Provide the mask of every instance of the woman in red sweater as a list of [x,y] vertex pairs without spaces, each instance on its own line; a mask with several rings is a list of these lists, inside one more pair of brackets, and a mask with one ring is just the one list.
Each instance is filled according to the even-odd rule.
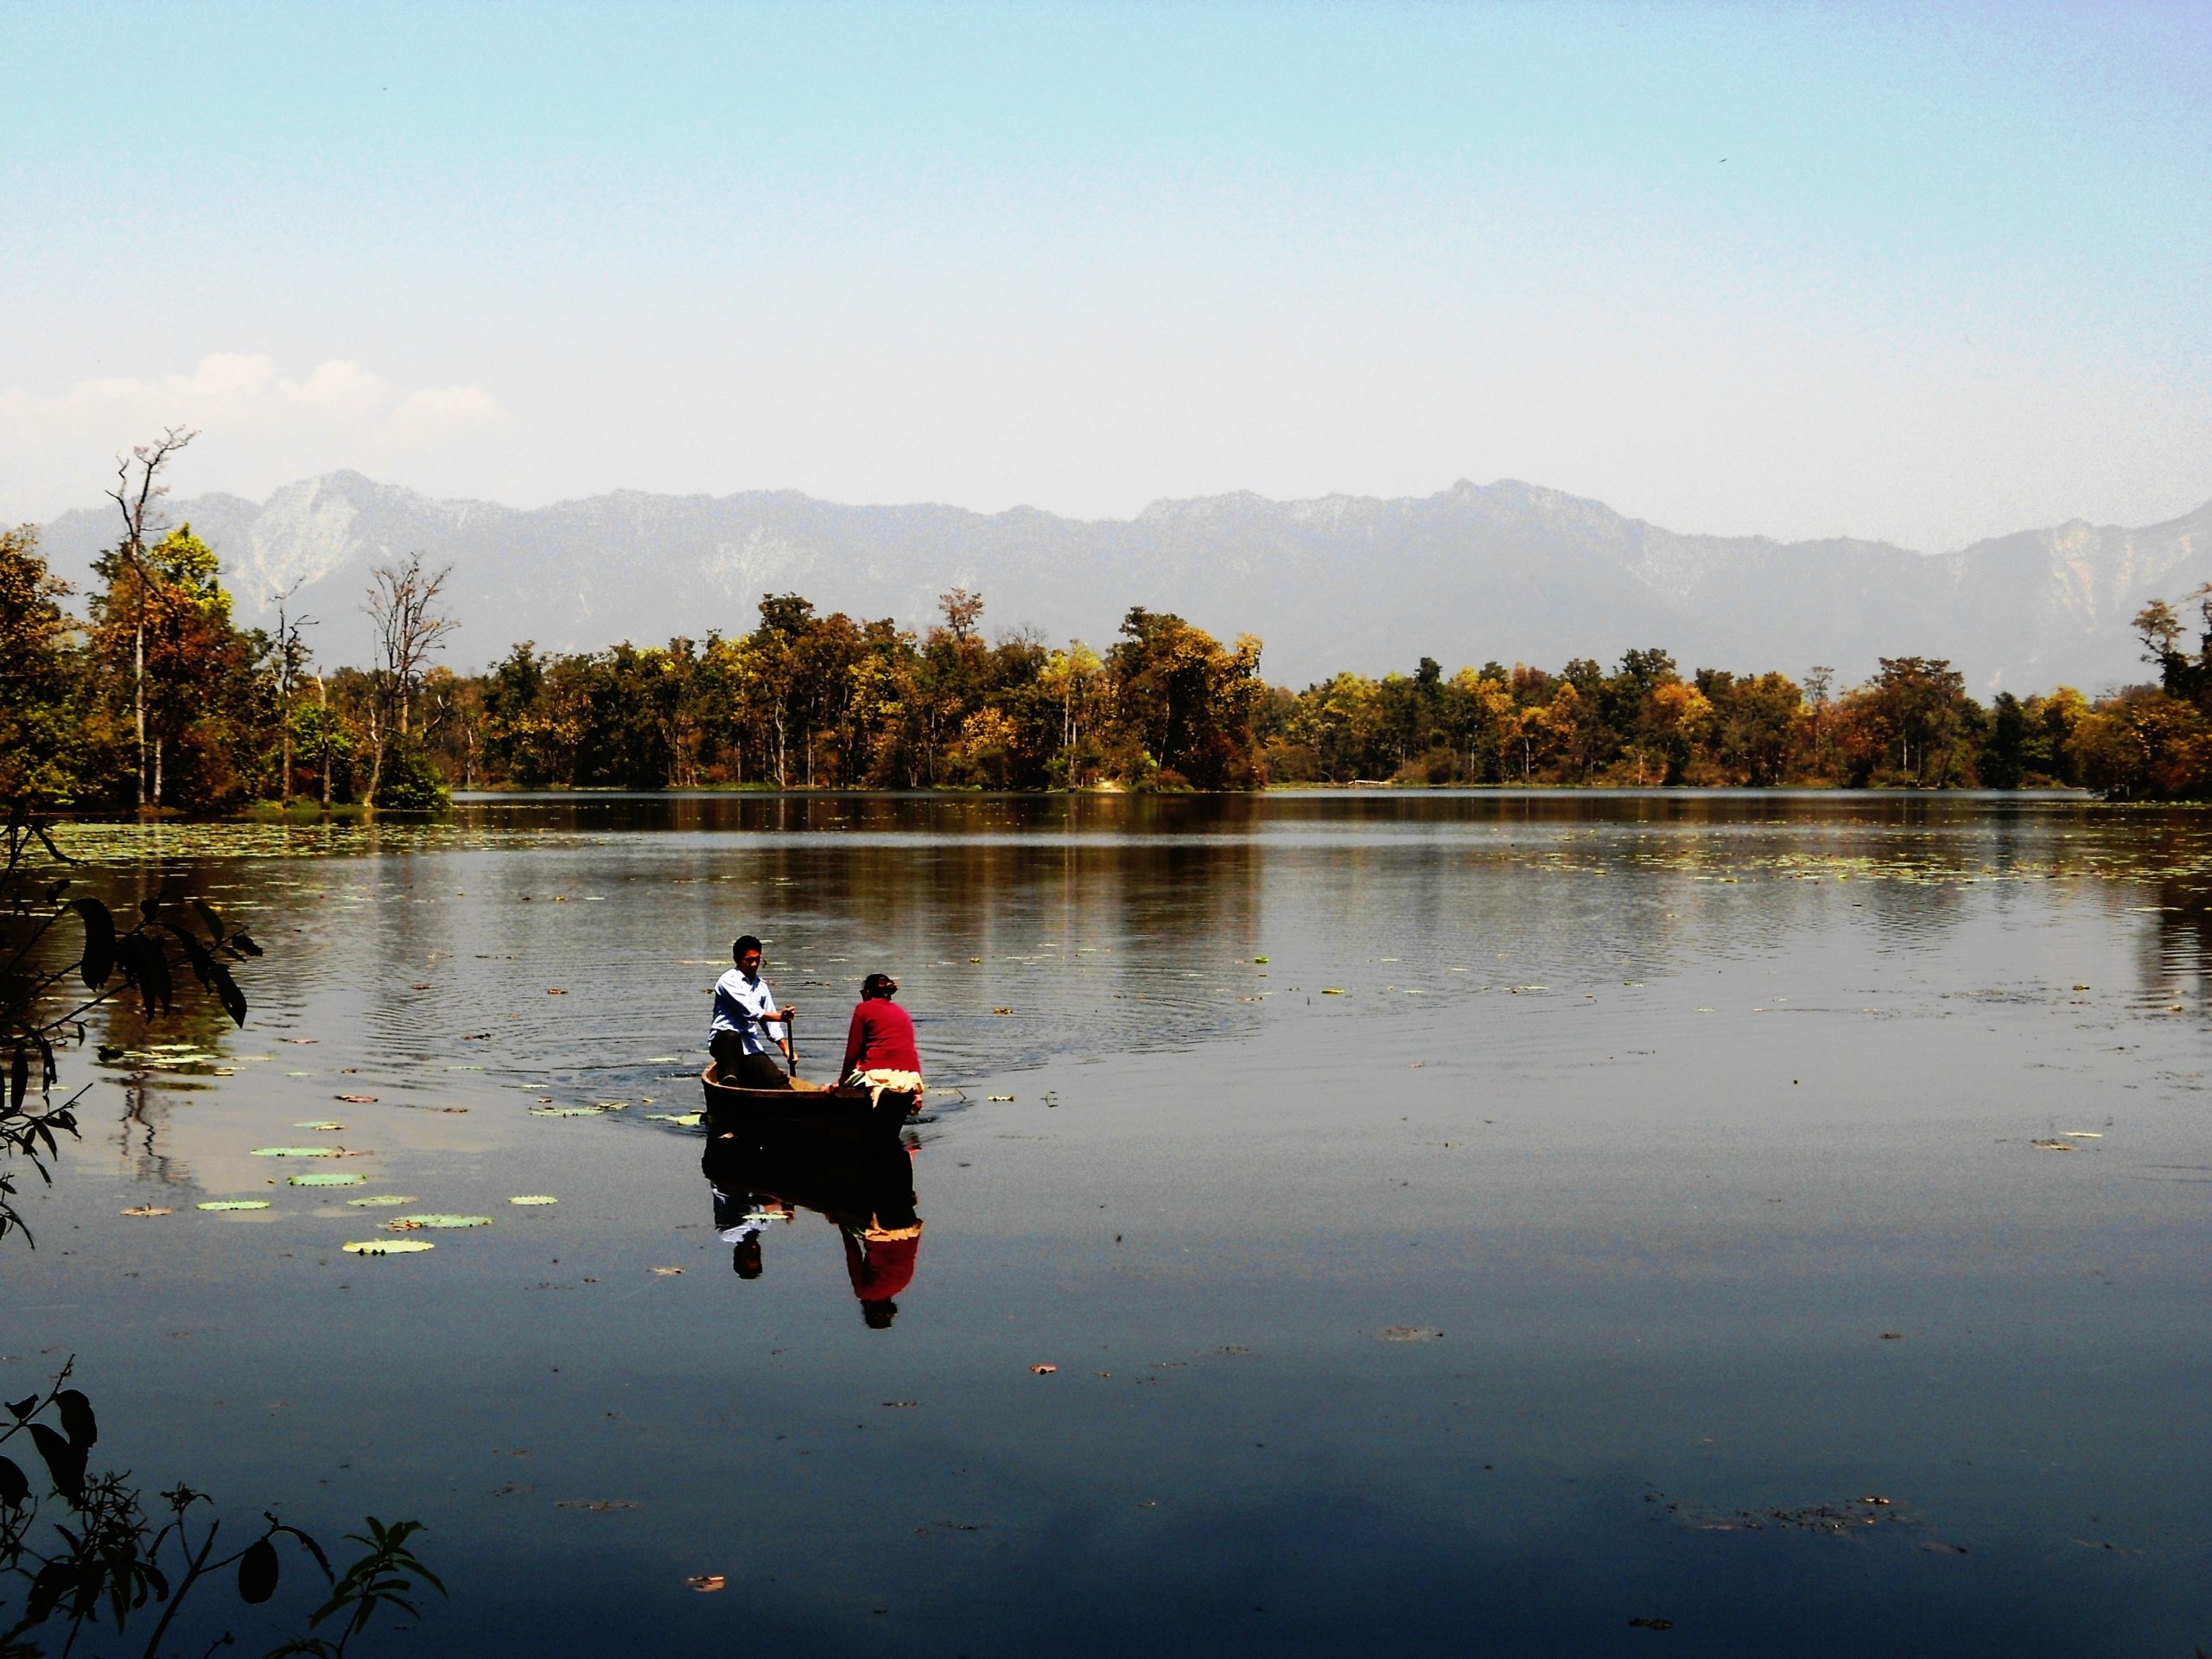
[[863,981],[861,1002],[855,1007],[838,1079],[847,1087],[867,1087],[878,1098],[886,1090],[912,1093],[918,1107],[924,1087],[912,1020],[893,1001],[899,983],[887,974],[872,973]]

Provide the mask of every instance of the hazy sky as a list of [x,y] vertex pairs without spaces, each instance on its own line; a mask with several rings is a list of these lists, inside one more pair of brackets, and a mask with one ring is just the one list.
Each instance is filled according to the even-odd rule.
[[1154,498],[1215,493],[1428,494],[1459,479],[1527,478],[1683,530],[1880,537],[1931,550],[2069,517],[2145,524],[2212,495],[2212,5],[1910,7],[1446,5],[97,7],[0,1],[0,519],[96,503],[116,449],[175,420],[203,426],[176,486],[246,493],[344,465],[429,491],[532,505],[618,486],[712,493],[788,486],[830,498],[1128,516]]

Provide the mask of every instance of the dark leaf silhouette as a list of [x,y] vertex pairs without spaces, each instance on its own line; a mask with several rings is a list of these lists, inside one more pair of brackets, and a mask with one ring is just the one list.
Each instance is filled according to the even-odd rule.
[[243,1027],[248,1010],[247,1001],[228,969],[217,961],[210,964],[210,976],[213,988],[226,1011],[238,1027]]
[[195,897],[191,901],[192,906],[207,925],[212,938],[219,945],[225,938],[228,930],[219,912],[203,899]]
[[72,1388],[62,1391],[55,1396],[55,1403],[60,1412],[63,1430],[73,1446],[88,1447],[97,1442],[98,1433],[96,1418],[87,1395]]
[[45,1423],[31,1423],[29,1430],[34,1445],[46,1465],[55,1490],[73,1503],[83,1497],[86,1464],[86,1447],[75,1445]]
[[28,1111],[29,1048],[19,1042],[14,1047],[10,1060],[5,1093],[0,1093],[0,1115],[10,1109],[18,1112]]
[[98,990],[110,976],[116,962],[117,937],[112,916],[107,906],[97,899],[86,897],[72,901],[82,921],[86,939],[79,974],[86,988]]
[[238,1585],[240,1599],[250,1605],[260,1605],[269,1600],[277,1588],[280,1568],[277,1554],[270,1541],[265,1537],[251,1544],[239,1558]]
[[16,1463],[3,1456],[0,1456],[0,1507],[12,1508],[20,1506],[27,1501],[29,1490],[28,1479]]

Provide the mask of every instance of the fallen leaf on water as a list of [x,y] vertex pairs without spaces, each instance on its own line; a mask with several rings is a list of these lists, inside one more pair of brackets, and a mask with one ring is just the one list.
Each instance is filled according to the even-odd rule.
[[2066,1131],[2063,1134],[2069,1139],[2104,1139],[2103,1132],[2089,1131]]
[[149,1217],[169,1215],[175,1212],[171,1208],[149,1205],[124,1209],[120,1212],[123,1216],[139,1217]]
[[1932,1554],[1964,1555],[1969,1553],[1967,1548],[1940,1541],[1929,1540],[1919,1543],[1916,1547],[1921,1552]]
[[610,1108],[597,1104],[588,1106],[539,1106],[530,1109],[530,1115],[550,1117],[579,1117],[602,1115]]
[[202,1211],[222,1212],[258,1211],[270,1208],[270,1202],[260,1200],[220,1200],[199,1203],[196,1207]]
[[342,1132],[347,1126],[340,1122],[329,1120],[318,1120],[296,1122],[292,1128],[323,1132]]
[[251,1155],[262,1157],[332,1158],[344,1155],[344,1149],[332,1147],[272,1147],[253,1149]]
[[1013,1011],[1010,1007],[1000,1007],[992,1008],[991,1013],[995,1015],[1010,1015]]
[[989,1102],[1013,1102],[1016,1099],[1015,1096],[1009,1094],[1004,1095],[993,1095],[987,1096]]
[[303,1187],[329,1187],[365,1185],[369,1178],[358,1174],[327,1173],[316,1173],[288,1177],[288,1185]]
[[548,988],[545,993],[549,995],[564,995],[569,993],[563,988]]
[[2074,1153],[2077,1148],[2071,1141],[2062,1139],[2036,1140],[2030,1144],[2033,1149]]
[[1408,1342],[1439,1339],[1445,1334],[1440,1329],[1427,1327],[1403,1325],[1392,1325],[1377,1333],[1380,1340],[1395,1342]]
[[1325,995],[1344,995],[1347,994],[1344,988],[1322,988],[1321,994]]
[[1630,1628],[1640,1628],[1660,1631],[1672,1630],[1674,1622],[1670,1618],[1649,1617],[1630,1618],[1628,1624]]
[[318,1044],[320,1039],[311,1039],[287,1038],[279,1039],[287,1044],[297,1046],[315,1046]]
[[410,988],[416,990],[426,990],[434,988],[430,982],[416,982],[411,985]]
[[725,1576],[721,1574],[704,1574],[687,1577],[683,1581],[687,1586],[698,1592],[706,1593],[718,1592],[723,1589],[726,1584]]
[[672,1266],[654,1266],[648,1270],[652,1274],[660,1276],[680,1276],[684,1271],[683,1268]]
[[508,1201],[511,1205],[524,1206],[541,1206],[556,1204],[558,1200],[556,1197],[543,1195],[512,1196]]
[[378,1096],[356,1094],[337,1094],[333,1098],[343,1103],[359,1104],[377,1103]]
[[1028,1368],[1031,1374],[1040,1376],[1056,1374],[1058,1368],[1056,1364],[1048,1363],[1034,1363]]
[[353,1198],[346,1201],[350,1207],[391,1207],[419,1202],[416,1197],[401,1195],[375,1195]]
[[399,1232],[432,1229],[445,1230],[469,1228],[491,1225],[491,1217],[486,1217],[441,1214],[418,1214],[397,1218],[387,1224],[387,1230]]
[[341,1246],[344,1252],[363,1255],[381,1255],[419,1253],[434,1249],[433,1242],[410,1239],[391,1239],[387,1240],[349,1242]]

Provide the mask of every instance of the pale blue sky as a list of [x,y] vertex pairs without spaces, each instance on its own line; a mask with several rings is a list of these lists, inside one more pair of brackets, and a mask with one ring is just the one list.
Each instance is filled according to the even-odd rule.
[[1154,498],[1249,488],[1271,495],[1429,493],[1459,478],[1527,477],[1685,530],[1880,536],[1931,549],[2065,517],[2148,523],[2212,494],[2212,7],[811,6],[158,7],[1,3],[0,518],[94,502],[111,451],[170,419],[203,425],[177,486],[252,493],[338,465],[434,491],[530,504],[621,486],[707,493],[786,486],[830,497],[1128,515]]

